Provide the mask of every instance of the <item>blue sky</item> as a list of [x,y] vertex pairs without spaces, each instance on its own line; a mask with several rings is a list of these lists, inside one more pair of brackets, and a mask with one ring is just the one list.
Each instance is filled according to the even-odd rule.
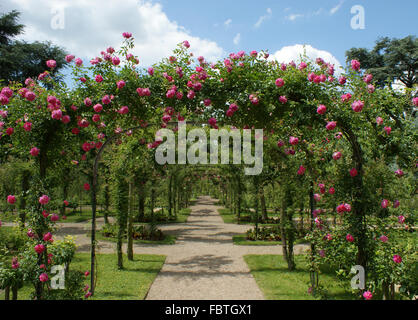
[[[184,40],[189,40],[192,46],[191,50],[197,55],[202,55],[210,61],[222,58],[231,52],[267,49],[280,62],[287,62],[299,56],[302,45],[312,46],[306,51],[313,59],[320,55],[332,63],[345,65],[345,51],[352,47],[361,47],[372,48],[378,37],[385,36],[400,38],[411,34],[416,35],[418,24],[416,17],[418,10],[418,0],[381,1],[375,0],[322,0],[314,1],[302,0],[214,1],[170,0],[26,0],[3,0],[0,4],[0,13],[16,9],[22,12],[21,22],[26,25],[25,33],[21,38],[30,41],[38,40],[42,41],[49,40],[64,47],[71,53],[88,61],[109,46],[118,47],[122,41],[121,33],[128,30],[134,34],[137,46],[134,53],[140,58],[141,65],[145,67],[169,55],[176,44]],[[356,5],[363,5],[365,14],[365,28],[361,30],[353,30],[350,24],[352,17],[351,8]],[[59,11],[65,19],[62,28],[51,28],[51,22]]]
[[[180,23],[186,28],[202,37],[214,40],[229,52],[235,51],[239,48],[245,50],[258,49],[268,49],[272,54],[284,46],[307,43],[318,49],[329,51],[343,64],[345,60],[345,51],[352,47],[363,47],[372,48],[377,38],[382,36],[397,37],[404,37],[411,34],[416,35],[418,28],[418,20],[416,16],[418,11],[418,0],[387,1],[377,0],[330,0],[308,1],[304,0],[280,1],[276,0],[254,1],[200,1],[184,0],[178,1],[160,0],[169,18]],[[365,30],[353,30],[350,26],[350,22],[353,15],[350,11],[353,6],[360,4],[365,8]],[[268,16],[257,29],[255,25],[261,16]],[[240,41],[238,45],[233,45],[233,38],[240,33]],[[271,8],[271,15],[267,13],[267,8]],[[293,14],[299,16],[293,16],[294,20],[290,20]],[[330,13],[334,7],[335,13]]]

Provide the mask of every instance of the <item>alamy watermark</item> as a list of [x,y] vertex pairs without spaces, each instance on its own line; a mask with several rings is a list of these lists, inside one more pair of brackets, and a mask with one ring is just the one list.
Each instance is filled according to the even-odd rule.
[[[213,165],[218,164],[231,164],[230,158],[231,154],[230,139],[232,139],[232,164],[238,165],[243,163],[248,166],[244,168],[245,175],[259,175],[263,169],[263,129],[255,129],[254,139],[252,139],[252,129],[243,129],[241,135],[241,130],[237,129],[232,129],[229,131],[225,129],[210,129],[209,140],[206,131],[202,128],[193,129],[187,132],[186,127],[186,122],[179,122],[178,130],[177,143],[176,142],[176,137],[173,131],[168,129],[161,129],[156,134],[156,140],[162,141],[167,137],[166,141],[160,143],[156,150],[155,155],[156,162],[161,165],[168,164],[200,164],[205,165],[209,164]],[[220,162],[219,161],[219,148],[221,149]]]
[[50,25],[53,30],[61,30],[65,28],[65,7],[61,5],[59,6],[55,6],[51,8],[51,13],[52,17],[51,20]]
[[364,290],[365,288],[365,270],[363,266],[359,265],[356,265],[351,268],[350,273],[354,273],[355,275],[351,280],[351,288],[355,290],[355,289],[359,289]]
[[65,289],[65,269],[63,265],[54,265],[51,269],[51,274],[57,274],[51,278],[51,289],[56,290],[61,289]]
[[351,20],[350,24],[352,29],[355,30],[361,29],[365,29],[365,10],[363,6],[359,5],[356,5],[351,8],[351,14],[353,14],[354,15]]

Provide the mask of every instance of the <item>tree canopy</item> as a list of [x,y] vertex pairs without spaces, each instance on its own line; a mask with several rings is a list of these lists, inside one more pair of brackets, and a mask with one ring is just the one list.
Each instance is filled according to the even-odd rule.
[[28,78],[35,78],[44,71],[44,67],[47,60],[53,59],[58,63],[52,74],[56,80],[60,79],[57,72],[67,64],[65,60],[65,50],[49,42],[39,42],[27,43],[29,42],[13,39],[24,32],[24,25],[18,23],[20,13],[16,11],[12,11],[4,14],[0,18],[0,79],[6,84],[12,81],[23,82]]
[[411,88],[418,83],[418,39],[414,35],[410,35],[401,39],[384,37],[377,40],[374,48],[371,50],[364,48],[352,48],[346,52],[347,62],[356,59],[360,61],[363,69],[372,74],[377,83],[380,87],[384,87],[388,80],[392,83],[397,80],[404,84],[407,88]]

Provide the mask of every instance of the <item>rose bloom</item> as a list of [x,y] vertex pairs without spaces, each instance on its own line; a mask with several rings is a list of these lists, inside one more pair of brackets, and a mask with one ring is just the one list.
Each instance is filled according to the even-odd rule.
[[379,236],[381,237],[379,238],[382,242],[386,243],[388,241],[388,237],[384,235],[381,235],[383,236]]
[[370,291],[366,291],[363,293],[363,297],[367,300],[371,300],[373,296],[371,292]]
[[393,257],[393,261],[398,264],[399,264],[403,261],[402,260],[401,256],[398,255],[394,255]]

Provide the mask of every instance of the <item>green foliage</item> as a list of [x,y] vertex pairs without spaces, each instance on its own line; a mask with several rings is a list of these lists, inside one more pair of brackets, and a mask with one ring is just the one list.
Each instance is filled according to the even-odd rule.
[[418,40],[415,36],[411,35],[401,39],[391,39],[387,37],[378,39],[374,48],[369,51],[364,48],[352,48],[346,52],[347,60],[358,59],[361,63],[363,68],[373,75],[377,83],[382,87],[386,84],[388,80],[392,83],[397,80],[403,83],[407,88],[411,88],[418,83]]
[[24,41],[14,41],[13,38],[23,32],[24,26],[17,23],[20,13],[15,10],[4,14],[0,18],[0,82],[7,84],[12,81],[23,82],[28,78],[37,78],[39,74],[45,71],[46,67],[46,61],[53,59],[57,62],[57,67],[51,73],[57,80],[63,77],[58,73],[67,63],[65,59],[66,52],[61,48],[52,44],[51,42],[40,42],[28,43]]
[[85,293],[84,287],[85,289],[85,276],[83,272],[75,270],[70,270],[65,273],[65,289],[54,289],[48,290],[44,293],[43,300],[83,300]]

